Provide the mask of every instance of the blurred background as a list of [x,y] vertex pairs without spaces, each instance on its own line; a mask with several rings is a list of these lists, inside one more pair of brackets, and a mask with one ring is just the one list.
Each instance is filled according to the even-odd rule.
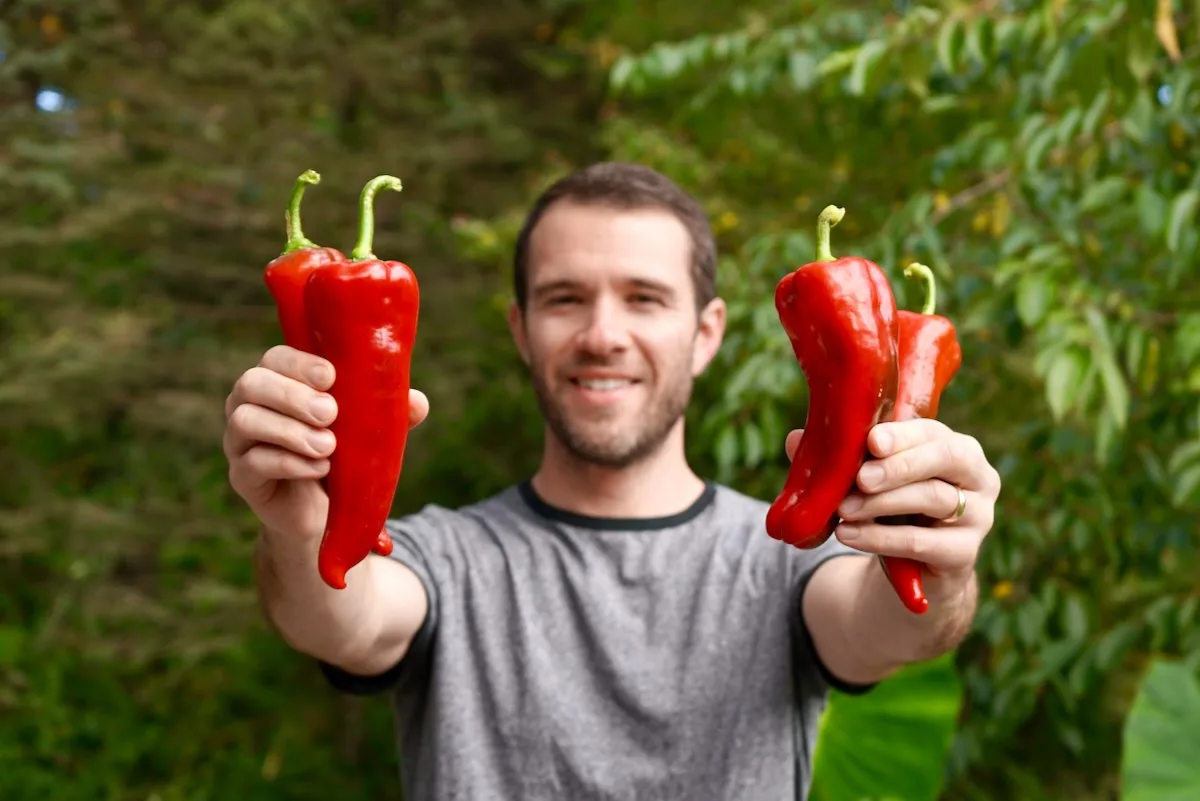
[[[1200,797],[1196,518],[1200,497],[1200,286],[1196,280],[1199,8],[1182,0],[884,2],[632,0],[195,0],[0,0],[0,683],[0,800],[399,799],[388,700],[341,698],[265,628],[254,598],[250,556],[256,523],[228,486],[221,444],[224,399],[236,378],[281,338],[261,270],[284,246],[283,212],[294,177],[312,167],[324,180],[304,197],[305,232],[323,245],[351,246],[361,184],[381,172],[402,177],[405,191],[378,197],[376,254],[411,264],[423,286],[414,382],[431,397],[432,416],[412,437],[395,512],[471,502],[528,474],[540,449],[540,422],[504,323],[511,244],[526,205],[549,180],[595,159],[638,160],[662,170],[704,200],[721,242],[720,288],[732,308],[726,347],[696,389],[689,443],[697,469],[758,497],[772,498],[784,475],[783,434],[803,421],[806,391],[771,302],[776,280],[812,257],[816,214],[830,202],[848,209],[833,235],[834,254],[873,257],[889,272],[900,305],[917,310],[924,292],[901,273],[912,259],[931,265],[939,279],[938,310],[957,323],[966,361],[942,402],[941,419],[981,440],[1005,479],[996,526],[981,558],[982,600],[974,632],[938,675],[831,711],[819,751],[853,718],[866,728],[838,756],[849,775],[927,776],[920,788],[817,789],[827,799],[1135,799]],[[878,723],[889,697],[902,708]]]

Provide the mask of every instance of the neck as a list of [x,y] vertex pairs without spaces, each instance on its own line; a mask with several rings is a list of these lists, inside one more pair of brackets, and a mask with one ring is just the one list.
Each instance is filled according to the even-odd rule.
[[659,449],[635,464],[620,468],[607,468],[584,462],[568,452],[551,433],[547,430],[542,463],[531,482],[535,491],[546,503],[580,515],[623,518],[649,518],[673,515],[687,509],[703,493],[704,481],[693,472],[687,462],[683,444],[683,424],[681,420]]

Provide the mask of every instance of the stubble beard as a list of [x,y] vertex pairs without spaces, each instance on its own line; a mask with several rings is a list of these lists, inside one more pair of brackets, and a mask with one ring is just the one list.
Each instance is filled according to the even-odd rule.
[[564,404],[555,397],[538,364],[532,363],[530,373],[537,402],[549,429],[571,456],[588,465],[609,469],[627,468],[648,458],[661,447],[678,421],[684,414],[690,399],[693,383],[691,375],[685,370],[678,370],[664,386],[665,394],[651,401],[650,408],[644,410],[630,423],[609,434],[598,435],[589,430],[590,426],[572,423]]

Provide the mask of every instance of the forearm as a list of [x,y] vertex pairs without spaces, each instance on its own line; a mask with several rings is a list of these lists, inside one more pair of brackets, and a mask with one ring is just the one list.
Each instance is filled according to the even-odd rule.
[[285,641],[297,651],[346,669],[366,674],[384,671],[402,657],[407,645],[403,631],[393,624],[388,631],[386,611],[391,605],[381,574],[387,574],[387,559],[371,555],[348,574],[346,588],[337,591],[324,583],[316,568],[318,539],[306,541],[264,530],[258,537],[255,559],[256,577],[263,613]]
[[931,597],[930,609],[923,615],[912,614],[899,602],[876,557],[835,558],[820,567],[811,580],[804,599],[804,615],[823,661],[835,675],[851,683],[871,683],[881,680],[907,664],[931,659],[954,649],[970,630],[977,603],[977,584],[974,574],[949,597]]

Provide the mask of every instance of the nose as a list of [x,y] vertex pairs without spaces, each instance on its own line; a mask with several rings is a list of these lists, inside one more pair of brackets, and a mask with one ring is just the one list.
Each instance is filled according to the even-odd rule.
[[580,348],[592,355],[603,356],[623,351],[630,345],[630,334],[628,321],[617,304],[606,298],[600,298],[592,306],[590,315],[585,326],[580,332],[578,343]]

